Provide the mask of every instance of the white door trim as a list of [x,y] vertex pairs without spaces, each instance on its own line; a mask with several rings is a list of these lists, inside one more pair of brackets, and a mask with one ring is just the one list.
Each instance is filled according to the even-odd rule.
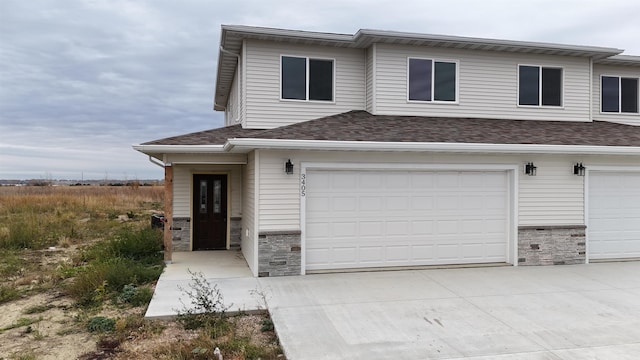
[[300,218],[301,240],[301,275],[306,275],[306,194],[307,170],[380,170],[387,171],[392,170],[403,171],[435,171],[440,170],[447,171],[506,171],[508,179],[508,207],[509,218],[506,232],[508,236],[506,253],[507,261],[516,267],[518,263],[518,231],[517,227],[518,221],[518,181],[520,164],[437,164],[393,163],[366,163],[344,162],[300,162]]

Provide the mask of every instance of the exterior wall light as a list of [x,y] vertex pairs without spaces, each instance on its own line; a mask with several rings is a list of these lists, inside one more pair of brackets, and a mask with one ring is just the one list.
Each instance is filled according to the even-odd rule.
[[525,165],[525,174],[529,175],[530,176],[536,176],[537,171],[537,167],[535,166],[533,162],[530,162]]
[[573,168],[573,174],[579,176],[585,176],[585,168],[582,163],[576,163]]
[[285,163],[285,173],[289,175],[293,174],[293,168],[294,166],[290,159]]

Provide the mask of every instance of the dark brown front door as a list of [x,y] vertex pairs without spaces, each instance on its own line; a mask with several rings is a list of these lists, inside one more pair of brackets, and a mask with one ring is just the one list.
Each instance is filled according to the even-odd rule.
[[209,175],[197,174],[192,178],[194,179],[193,188],[194,197],[193,202],[193,250],[203,250],[226,249],[227,213],[227,175]]

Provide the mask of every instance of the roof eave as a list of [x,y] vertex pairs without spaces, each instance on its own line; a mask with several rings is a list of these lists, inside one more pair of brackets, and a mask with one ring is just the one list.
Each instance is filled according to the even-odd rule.
[[148,155],[157,154],[194,154],[217,153],[225,153],[224,145],[153,145],[137,144],[132,146],[133,149]]
[[640,155],[640,147],[630,146],[609,146],[575,145],[525,144],[500,144],[482,143],[402,142],[341,141],[319,140],[293,140],[271,139],[237,138],[228,140],[224,147],[225,151],[234,152],[248,152],[255,149],[303,150],[340,150],[363,151],[433,152],[493,153],[561,154],[624,155]]

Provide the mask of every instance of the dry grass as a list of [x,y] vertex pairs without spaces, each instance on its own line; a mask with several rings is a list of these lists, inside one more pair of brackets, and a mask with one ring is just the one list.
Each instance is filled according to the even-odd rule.
[[133,218],[149,213],[149,209],[161,210],[163,191],[162,187],[61,187],[46,186],[42,187],[0,187],[0,248],[9,249],[40,249],[56,245],[65,246],[85,240],[90,240],[111,235],[116,226],[112,220],[123,214]]

